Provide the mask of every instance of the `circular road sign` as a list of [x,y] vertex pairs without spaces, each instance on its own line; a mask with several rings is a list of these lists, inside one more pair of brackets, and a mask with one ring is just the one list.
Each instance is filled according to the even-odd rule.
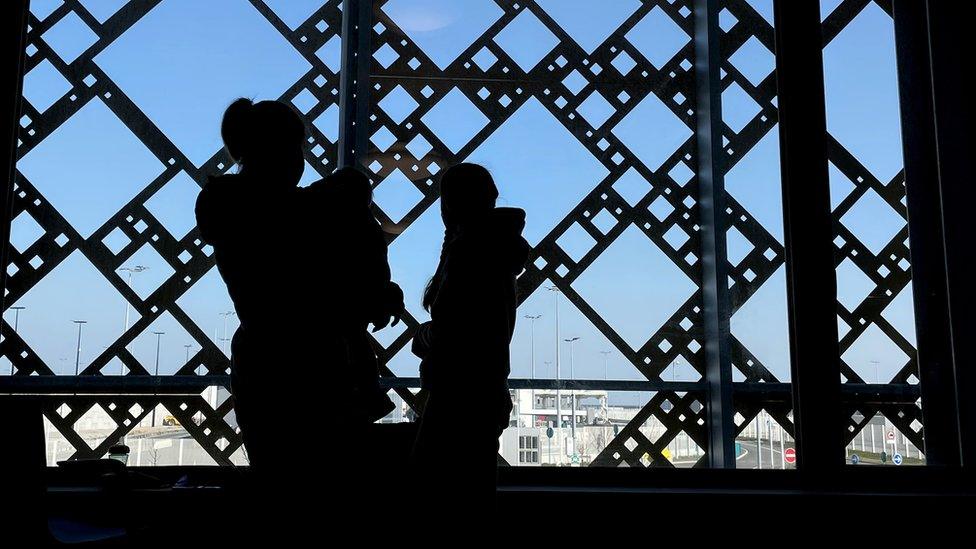
[[892,462],[896,465],[901,465],[903,461],[903,458],[901,454],[897,453],[895,454],[894,454],[892,458]]
[[855,465],[859,464],[860,460],[860,457],[856,454],[852,454],[850,457],[851,465]]
[[784,453],[786,463],[792,464],[796,462],[796,453],[794,448],[787,448]]

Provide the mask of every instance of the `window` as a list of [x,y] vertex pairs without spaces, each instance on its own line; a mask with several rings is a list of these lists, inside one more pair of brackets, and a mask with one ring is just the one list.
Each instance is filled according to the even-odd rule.
[[[724,192],[701,201],[698,70],[709,60],[696,56],[693,0],[539,0],[525,3],[488,0],[378,0],[362,3],[369,18],[369,69],[342,87],[342,51],[343,1],[168,0],[160,4],[32,1],[13,203],[0,375],[80,377],[79,383],[160,376],[159,392],[52,397],[45,411],[49,460],[101,456],[119,439],[128,437],[134,463],[164,465],[247,463],[228,387],[230,337],[239,325],[211,253],[194,228],[193,203],[207,175],[233,170],[218,133],[221,110],[236,96],[285,100],[302,114],[309,129],[303,185],[330,173],[346,155],[371,178],[378,218],[391,236],[390,267],[405,291],[409,313],[402,324],[375,334],[386,374],[415,379],[419,362],[409,351],[410,335],[428,316],[419,302],[436,263],[444,234],[438,214],[438,175],[459,161],[481,162],[491,170],[501,190],[499,205],[526,209],[531,258],[519,281],[519,318],[511,348],[512,377],[519,380],[508,434],[519,438],[518,464],[697,468],[710,464],[705,311],[713,293],[729,300],[729,369],[732,429],[723,442],[737,447],[737,468],[784,468],[794,437],[789,321],[772,3],[767,0],[721,0],[715,33],[720,43],[721,164]],[[903,454],[906,463],[924,463],[922,410],[891,7],[885,2],[824,0],[826,97],[840,351],[848,449],[868,463],[886,452]],[[724,200],[725,257],[703,237],[708,203]],[[414,379],[396,386],[399,407],[385,421],[412,418]],[[324,424],[342,415],[325,405],[320,417],[280,419]],[[869,400],[867,383],[888,386],[897,397]],[[362,109],[340,117],[341,99],[355,94]],[[719,282],[706,281],[704,259],[722,265]]]
[[519,436],[519,463],[526,464],[539,464],[539,436]]

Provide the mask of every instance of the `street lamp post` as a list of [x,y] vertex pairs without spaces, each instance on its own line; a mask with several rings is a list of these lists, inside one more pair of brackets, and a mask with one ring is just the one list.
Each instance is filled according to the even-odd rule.
[[[137,265],[133,267],[123,267],[118,270],[128,272],[127,285],[131,290],[132,286],[132,278],[134,273],[140,273],[149,269],[147,267],[141,265]],[[125,297],[125,310],[123,335],[128,331],[130,318],[130,301]],[[120,366],[120,375],[124,375],[124,361]]]
[[[887,419],[882,412],[882,446],[881,444],[882,453],[886,452],[887,448],[887,434],[888,430]],[[881,385],[880,368],[880,362],[876,360],[869,361],[874,365],[875,371],[875,383]]]
[[[227,311],[219,314],[223,317],[223,338],[220,340],[224,342],[229,341],[228,336],[228,324],[227,326],[228,317],[233,316],[237,316],[237,313],[234,311]],[[222,350],[228,355],[227,350],[222,346]]]
[[20,311],[21,311],[27,308],[24,306],[13,306],[9,309],[15,311],[15,315],[14,332],[17,333],[19,326],[19,317]]
[[761,412],[756,414],[755,421],[755,425],[757,448],[757,468],[762,470],[762,462],[761,433],[761,429],[760,425],[761,423],[760,418]]
[[[161,336],[165,334],[165,332],[159,331],[154,331],[152,332],[157,338],[156,354],[155,361],[155,365],[154,376],[158,378],[159,374],[159,366],[160,350]],[[155,402],[153,407],[151,423],[150,427],[155,427],[156,410],[159,404]],[[154,397],[158,396],[154,392]]]
[[539,315],[525,315],[524,318],[530,320],[530,378],[535,380],[535,369],[534,324],[536,320],[542,317],[540,313]]
[[611,353],[612,352],[608,350],[604,350],[599,352],[602,354],[604,358],[604,376],[605,380],[608,380],[608,357]]
[[[670,443],[672,455],[672,460],[676,460],[678,455],[678,434],[672,440],[672,442]],[[676,367],[680,362],[680,356],[675,358],[675,360],[671,362],[670,367],[671,373],[672,383],[676,382]],[[673,411],[673,405],[672,408]]]
[[220,343],[221,350],[224,350],[227,345],[227,342],[232,341],[228,338],[217,338]]
[[[556,424],[557,432],[561,435],[562,431],[561,410],[560,370],[559,319],[558,309],[560,289],[554,285],[545,288],[554,293],[554,310],[555,332],[555,351],[556,356],[555,360],[556,394]],[[558,455],[560,464],[562,461],[561,457],[563,452],[559,450]]]
[[[572,413],[571,430],[571,436],[573,445],[574,457],[577,452],[578,447],[576,437],[577,413],[576,415],[577,407],[575,389],[571,389],[571,409]],[[574,343],[581,338],[577,336],[563,340],[569,344],[570,348],[570,355],[571,379],[575,381],[574,358]]]
[[[25,306],[13,306],[9,308],[15,311],[15,315],[14,330],[15,334],[18,333],[19,325],[19,317],[20,311],[25,309]],[[13,360],[11,363],[10,376],[14,375],[15,369]]]
[[[525,315],[524,318],[530,320],[530,379],[535,379],[535,365],[534,324],[537,319],[541,318],[541,314],[536,315]],[[530,389],[530,400],[531,404],[530,409],[534,408],[534,403],[535,389]],[[534,422],[534,415],[533,417],[533,424]]]
[[82,328],[84,324],[87,324],[87,321],[83,320],[75,320],[73,321],[78,327],[78,332],[76,352],[76,359],[75,376],[78,376],[80,372],[80,358],[82,339]]
[[[133,274],[144,272],[149,268],[141,265],[137,265],[133,267],[123,267],[117,270],[123,271],[128,273],[127,280],[127,285],[131,290],[132,284],[132,280]],[[125,299],[125,314],[124,331],[127,331],[129,326],[129,318],[130,304],[128,299]]]
[[[544,361],[544,363],[546,367],[546,372],[549,372],[551,367],[553,363],[550,361]],[[550,440],[550,460],[551,458],[551,438]],[[553,426],[554,428],[553,424],[548,426]]]

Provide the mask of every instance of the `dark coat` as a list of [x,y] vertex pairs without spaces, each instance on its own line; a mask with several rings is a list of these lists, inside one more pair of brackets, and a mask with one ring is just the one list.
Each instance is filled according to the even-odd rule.
[[327,313],[341,335],[346,346],[347,364],[355,376],[350,395],[369,423],[382,418],[394,409],[393,403],[379,384],[379,365],[367,329],[369,323],[378,324],[385,317],[399,314],[403,309],[403,292],[391,279],[386,236],[370,209],[372,202],[368,179],[333,175],[298,191],[303,206],[317,210],[308,216],[312,226],[308,232],[318,241],[317,247],[323,251],[316,261],[322,283],[328,282],[331,299]]
[[[217,267],[226,285],[241,324],[234,335],[232,344],[231,381],[236,417],[241,428],[250,463],[258,472],[282,474],[280,443],[306,436],[300,418],[316,413],[313,404],[319,400],[311,388],[321,384],[325,378],[323,365],[340,363],[344,357],[341,339],[324,318],[312,312],[328,305],[328,295],[320,291],[309,294],[311,277],[298,267],[309,248],[297,189],[275,189],[266,182],[243,174],[211,177],[197,198],[196,216],[202,239],[213,247]],[[299,383],[281,383],[288,378],[304,380]]]
[[[321,414],[323,400],[328,400],[328,409],[343,411],[335,425],[355,429],[387,414],[393,405],[378,385],[377,363],[366,330],[366,322],[381,314],[392,298],[403,295],[390,280],[385,241],[381,229],[369,212],[369,189],[323,180],[307,188],[275,189],[266,182],[242,174],[211,177],[197,199],[196,213],[202,239],[213,247],[217,265],[241,321],[232,344],[232,384],[238,421],[242,428],[251,463],[273,460],[276,442],[309,435],[302,418]],[[277,384],[274,374],[288,374],[296,383]]]
[[432,290],[435,294],[431,308],[431,322],[423,326],[415,340],[414,351],[422,356],[421,371],[422,384],[428,396],[419,427],[414,457],[432,491],[438,493],[488,494],[494,491],[498,437],[508,424],[512,406],[507,380],[510,370],[509,348],[515,325],[517,301],[516,278],[524,267],[531,246],[521,236],[525,215],[520,209],[498,208],[482,219],[469,223],[445,243],[437,273],[432,281]]
[[478,390],[506,388],[510,369],[509,347],[515,326],[517,301],[516,278],[524,268],[531,247],[521,235],[525,222],[524,210],[512,208],[495,208],[487,217],[464,228],[445,244],[437,274],[432,283],[436,285],[431,311],[432,320],[421,335],[429,348],[421,363],[422,385],[433,392],[441,387],[453,388],[472,382]]

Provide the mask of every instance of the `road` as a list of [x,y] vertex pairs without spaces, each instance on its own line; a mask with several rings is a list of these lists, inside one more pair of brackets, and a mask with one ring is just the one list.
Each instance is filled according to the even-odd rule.
[[[757,469],[759,464],[757,457],[758,456],[756,440],[738,440],[745,454],[740,457],[737,461],[736,469]],[[770,459],[770,449],[768,440],[764,440],[762,444],[762,468],[767,469],[774,468],[778,469],[782,468],[783,461],[781,455],[778,441],[774,441],[773,446],[773,463],[771,468]],[[793,468],[793,465],[785,464],[788,469]]]

